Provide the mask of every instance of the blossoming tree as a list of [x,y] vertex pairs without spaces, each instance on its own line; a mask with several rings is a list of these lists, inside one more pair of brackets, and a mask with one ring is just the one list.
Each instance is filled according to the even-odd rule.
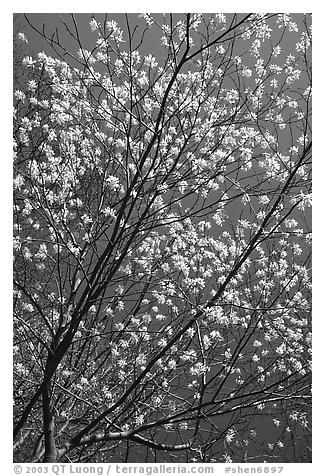
[[14,124],[14,447],[16,461],[127,462],[289,462],[310,461],[310,280],[311,124],[311,16],[300,14],[173,14],[133,15],[120,16],[119,23],[102,15],[89,19],[94,42],[91,51],[84,48],[82,32],[74,15],[58,19],[69,36],[69,48],[61,41],[59,33],[39,32],[53,48],[52,56],[42,52],[21,62],[31,79],[15,93]]

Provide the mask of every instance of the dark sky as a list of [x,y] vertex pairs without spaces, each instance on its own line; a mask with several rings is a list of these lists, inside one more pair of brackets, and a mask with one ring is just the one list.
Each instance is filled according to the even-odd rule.
[[[61,43],[70,51],[74,53],[79,47],[74,39],[72,39],[65,26],[56,13],[27,13],[28,20],[36,28],[42,31],[44,23],[45,27],[45,33],[50,38],[57,29]],[[23,13],[16,14],[16,23],[20,25],[19,31],[24,32],[28,39],[30,48],[36,53],[43,50],[47,53],[53,55],[53,50],[44,39],[35,31],[30,27]],[[76,13],[75,17],[82,42],[84,48],[90,50],[93,48],[98,37],[96,33],[91,31],[89,24],[92,17],[92,13]],[[159,35],[150,35],[150,41],[145,41],[143,53],[146,54],[155,52],[159,49],[160,39]],[[107,20],[116,20],[124,31],[125,25],[125,14],[121,13],[115,14],[108,14]],[[62,19],[73,32],[75,32],[73,23],[70,14],[64,13],[60,15]],[[144,21],[138,19],[138,14],[130,13],[129,18],[131,26],[135,26],[140,20],[144,24]],[[94,17],[102,24],[104,23],[105,13],[96,13]],[[135,36],[135,41],[140,37]]]

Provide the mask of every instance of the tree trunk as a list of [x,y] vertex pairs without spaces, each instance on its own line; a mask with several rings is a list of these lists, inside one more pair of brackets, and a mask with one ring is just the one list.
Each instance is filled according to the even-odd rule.
[[44,463],[53,462],[57,462],[57,450],[55,442],[55,430],[53,412],[51,407],[50,398],[50,385],[49,381],[43,392],[43,423],[45,444],[45,449],[43,461]]

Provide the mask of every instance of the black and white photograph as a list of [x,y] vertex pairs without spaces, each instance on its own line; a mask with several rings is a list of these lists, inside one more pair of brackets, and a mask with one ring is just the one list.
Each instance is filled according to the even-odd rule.
[[[38,467],[49,462],[49,474],[88,473],[106,463],[132,469],[131,464],[160,468],[198,468],[197,473],[222,474],[254,464],[276,475],[288,463],[312,463],[311,372],[312,325],[311,244],[312,220],[312,13],[242,13],[250,4],[240,6],[239,12],[207,13],[166,12],[161,2],[156,13],[141,13],[136,2],[128,11],[90,13],[97,5],[87,5],[82,13],[56,13],[37,12],[13,14],[13,301],[12,312],[13,460],[15,468]],[[211,1],[211,10],[222,6]]]

